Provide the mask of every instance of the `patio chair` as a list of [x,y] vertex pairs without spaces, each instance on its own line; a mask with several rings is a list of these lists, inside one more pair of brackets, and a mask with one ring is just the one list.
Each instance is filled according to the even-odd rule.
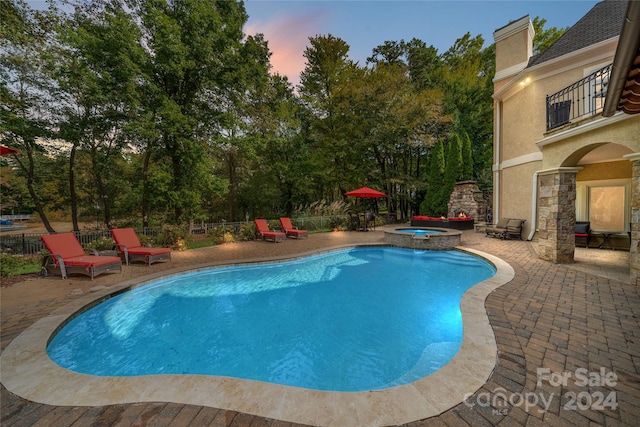
[[373,213],[366,213],[365,216],[365,229],[367,228],[375,230],[375,223],[376,215]]
[[73,233],[67,233],[53,234],[42,236],[41,239],[49,253],[43,260],[42,265],[42,274],[60,274],[62,279],[66,279],[68,274],[77,273],[90,276],[91,280],[98,275],[107,272],[122,271],[122,260],[116,256],[100,256],[96,250],[93,250],[94,255],[87,255],[85,251]]
[[504,233],[502,239],[516,238],[522,241],[522,231],[523,225],[526,220],[522,219],[515,219],[511,218],[508,222]]
[[356,231],[363,230],[364,228],[361,222],[359,214],[355,214],[349,213],[349,226],[350,230],[354,230]]
[[574,228],[575,242],[576,245],[580,244],[586,246],[586,248],[589,248],[590,240],[591,236],[590,221],[576,221]]
[[279,220],[282,227],[283,232],[285,233],[287,237],[294,237],[297,239],[304,237],[308,238],[308,234],[307,230],[303,230],[293,226],[289,217],[281,217]]
[[268,222],[264,219],[254,219],[254,223],[256,228],[256,235],[263,240],[270,240],[276,243],[281,241],[285,241],[287,235],[283,232],[278,231],[269,229]]
[[133,228],[113,228],[111,233],[118,250],[122,255],[127,265],[136,261],[142,261],[149,266],[155,262],[171,260],[171,248],[165,248],[143,247]]
[[503,238],[504,234],[505,234],[507,225],[511,219],[509,218],[500,218],[496,225],[492,227],[488,225],[485,231],[486,232],[486,236],[493,237]]

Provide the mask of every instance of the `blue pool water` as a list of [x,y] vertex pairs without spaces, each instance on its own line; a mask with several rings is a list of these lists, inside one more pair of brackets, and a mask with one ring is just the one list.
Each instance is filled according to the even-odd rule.
[[412,234],[421,236],[435,234],[442,234],[441,230],[424,229],[416,228],[401,228],[394,230],[399,232]]
[[129,376],[159,374],[199,374],[237,377],[321,390],[358,391],[381,389],[412,382],[442,368],[457,352],[463,337],[459,306],[462,294],[471,286],[496,274],[494,267],[482,259],[457,251],[419,251],[389,247],[374,247],[343,250],[286,262],[217,268],[170,277],[137,288],[107,300],[69,321],[50,342],[47,349],[49,357],[61,366],[77,372],[103,376]]

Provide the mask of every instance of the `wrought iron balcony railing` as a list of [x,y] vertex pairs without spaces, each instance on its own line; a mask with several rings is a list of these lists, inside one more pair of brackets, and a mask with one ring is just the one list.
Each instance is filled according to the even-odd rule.
[[546,113],[547,121],[546,127],[547,131],[551,130],[570,123],[571,121],[581,117],[593,115],[600,113],[603,109],[611,70],[611,63],[586,77],[561,90],[552,95],[546,96]]

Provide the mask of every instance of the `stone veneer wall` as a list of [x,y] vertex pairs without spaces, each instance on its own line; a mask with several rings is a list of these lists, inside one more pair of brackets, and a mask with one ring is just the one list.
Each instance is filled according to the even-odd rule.
[[640,287],[640,249],[638,246],[640,243],[640,154],[634,154],[625,157],[632,161],[632,167],[631,224],[630,264],[630,283]]
[[390,230],[385,230],[384,239],[385,243],[393,246],[419,250],[450,250],[461,244],[461,239],[462,231],[443,229],[441,234],[418,237],[408,233],[397,232]]
[[539,245],[539,258],[556,263],[570,263],[574,262],[575,238],[573,230],[575,222],[576,179],[579,168],[559,168],[539,176],[538,213]]
[[448,202],[448,217],[456,217],[456,210],[462,210],[469,216],[473,217],[475,222],[481,221],[485,221],[487,210],[487,203],[483,197],[482,192],[474,181],[463,181],[456,184]]

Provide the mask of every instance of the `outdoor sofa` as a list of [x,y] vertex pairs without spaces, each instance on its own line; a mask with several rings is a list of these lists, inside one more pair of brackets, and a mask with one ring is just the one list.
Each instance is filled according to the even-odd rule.
[[511,218],[501,218],[495,226],[487,226],[486,231],[486,236],[499,238],[503,239],[516,238],[522,241],[522,232],[523,224],[527,221],[523,219]]

